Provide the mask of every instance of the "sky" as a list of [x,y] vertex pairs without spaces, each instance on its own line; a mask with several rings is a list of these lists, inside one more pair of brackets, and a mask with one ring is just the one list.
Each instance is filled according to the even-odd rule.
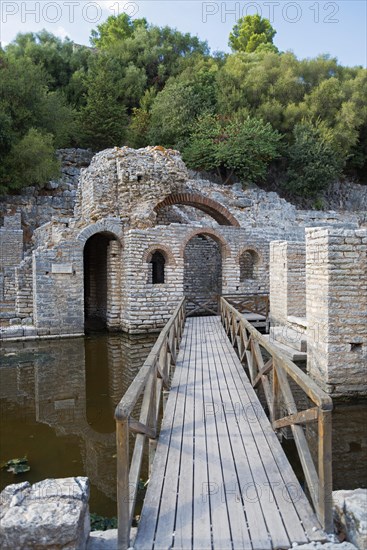
[[35,32],[44,28],[62,38],[67,36],[76,43],[88,45],[91,32],[110,15],[127,13],[134,18],[144,17],[151,23],[161,26],[167,25],[198,36],[201,40],[207,40],[212,51],[228,51],[228,36],[233,26],[240,16],[258,14],[269,19],[277,32],[273,43],[282,51],[292,50],[298,58],[314,57],[320,54],[329,54],[337,59],[341,64],[349,66],[361,65],[367,68],[367,0],[297,0],[232,1],[200,0],[97,0],[0,0],[0,40],[3,46],[12,41],[19,32]]

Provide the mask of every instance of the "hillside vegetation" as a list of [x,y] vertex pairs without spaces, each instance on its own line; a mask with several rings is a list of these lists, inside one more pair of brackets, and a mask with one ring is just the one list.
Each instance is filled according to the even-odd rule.
[[108,19],[92,32],[90,48],[77,45],[68,39],[62,40],[45,31],[20,35],[0,53],[0,192],[11,192],[32,184],[43,184],[57,175],[59,169],[54,152],[56,148],[73,146],[91,148],[96,151],[109,147],[127,145],[138,148],[148,145],[160,145],[180,150],[186,163],[192,168],[216,173],[224,184],[236,178],[245,184],[251,182],[262,184],[275,174],[279,186],[294,196],[315,197],[334,180],[347,176],[366,184],[367,146],[367,71],[360,67],[344,67],[327,55],[299,61],[291,52],[279,52],[273,43],[275,32],[268,21],[257,16],[248,16],[239,20],[228,37],[232,54],[210,53],[207,43],[171,28],[151,25],[144,19],[132,19],[124,14]]

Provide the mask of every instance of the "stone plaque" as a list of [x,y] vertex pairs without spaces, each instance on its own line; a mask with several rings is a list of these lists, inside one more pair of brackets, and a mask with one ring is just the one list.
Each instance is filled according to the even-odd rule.
[[66,263],[60,264],[62,263],[58,264],[52,264],[52,267],[51,272],[54,274],[71,274],[73,273],[73,269],[72,264]]

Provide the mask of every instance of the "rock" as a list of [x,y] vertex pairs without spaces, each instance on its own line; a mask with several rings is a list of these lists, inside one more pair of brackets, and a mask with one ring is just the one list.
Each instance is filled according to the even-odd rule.
[[334,520],[341,532],[345,533],[346,539],[354,544],[358,549],[363,550],[367,548],[367,489],[357,489],[355,490],[342,490],[333,492],[334,513]]
[[0,547],[5,550],[51,549],[55,550],[62,549],[85,549],[90,530],[90,525],[88,505],[89,493],[89,482],[87,478],[81,477],[74,478],[54,479],[47,479],[31,486],[28,482],[12,485],[5,488],[0,496]]
[[97,531],[91,532],[88,541],[87,546],[87,550],[117,550],[117,529],[110,529],[105,531]]
[[[97,531],[91,532],[88,541],[87,546],[87,550],[117,550],[117,529],[110,529],[105,531]],[[132,547],[136,536],[137,528],[131,528],[130,535],[130,541]]]
[[252,206],[253,205],[253,201],[250,199],[243,197],[245,198],[240,198],[236,200],[231,201],[231,205],[238,208],[247,208]]
[[57,181],[50,181],[45,185],[46,189],[50,190],[54,190],[58,188],[59,186],[59,182]]

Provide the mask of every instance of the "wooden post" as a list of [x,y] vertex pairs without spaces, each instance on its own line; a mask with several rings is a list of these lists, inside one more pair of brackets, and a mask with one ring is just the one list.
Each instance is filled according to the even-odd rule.
[[272,358],[273,362],[273,368],[272,373],[273,377],[272,384],[272,394],[273,404],[272,409],[270,412],[271,421],[272,423],[279,418],[279,390],[280,390],[279,386],[278,373],[277,375],[276,363],[274,357]]
[[116,425],[117,460],[117,503],[118,525],[118,550],[127,550],[130,545],[130,525],[129,502],[130,497],[129,484],[129,433],[128,420],[121,421],[117,420]]
[[170,391],[164,390],[163,389],[162,404],[163,410],[163,414],[165,413],[166,405],[168,400],[169,392]]
[[319,488],[319,505],[318,516],[326,532],[333,533],[332,496],[332,411],[319,410],[318,425],[318,466]]
[[157,446],[157,439],[149,439],[149,477],[151,477],[153,463]]

